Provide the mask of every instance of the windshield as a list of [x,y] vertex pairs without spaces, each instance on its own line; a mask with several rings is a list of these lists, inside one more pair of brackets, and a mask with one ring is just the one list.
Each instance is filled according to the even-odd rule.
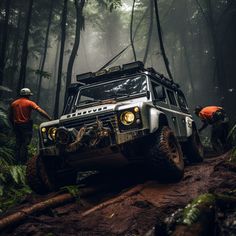
[[98,85],[85,88],[80,90],[79,97],[78,97],[76,106],[80,106],[86,104],[96,102],[103,100],[112,99],[116,99],[121,97],[134,95],[144,93],[147,91],[147,87],[146,76],[142,75],[138,75],[140,76],[132,77],[116,81],[112,81],[108,83]]

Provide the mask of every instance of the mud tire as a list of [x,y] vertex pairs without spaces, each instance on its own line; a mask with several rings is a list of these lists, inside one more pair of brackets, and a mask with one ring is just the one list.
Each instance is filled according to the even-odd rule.
[[179,143],[176,137],[171,129],[166,126],[161,127],[151,138],[147,156],[149,164],[149,168],[153,174],[156,178],[163,182],[174,182],[178,181],[183,177],[184,171],[184,167],[183,154]]
[[184,153],[186,154],[187,158],[187,160],[191,163],[198,163],[203,161],[204,157],[204,148],[201,142],[200,138],[196,129],[194,127],[193,132],[193,134],[189,137],[187,142],[184,145]]
[[45,163],[42,156],[38,155],[33,157],[27,162],[26,173],[26,179],[28,184],[33,191],[38,194],[46,194],[48,193],[56,190],[56,187],[53,180],[53,173],[51,172],[49,177],[49,171],[46,164]]

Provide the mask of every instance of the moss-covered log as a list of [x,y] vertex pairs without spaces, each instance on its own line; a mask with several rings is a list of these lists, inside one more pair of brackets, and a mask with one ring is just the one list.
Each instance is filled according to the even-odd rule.
[[201,236],[216,235],[217,228],[216,215],[216,208],[236,207],[236,197],[226,195],[222,194],[204,194],[199,196],[184,208],[181,218],[182,219],[178,219],[178,222],[172,234],[170,235],[175,236]]

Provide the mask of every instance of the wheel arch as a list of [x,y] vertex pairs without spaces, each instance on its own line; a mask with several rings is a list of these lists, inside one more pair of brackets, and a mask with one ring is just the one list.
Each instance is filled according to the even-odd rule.
[[160,127],[165,126],[169,126],[167,116],[161,111],[157,109],[153,108],[151,108],[149,112],[149,119],[150,129],[150,133],[153,133],[157,131]]

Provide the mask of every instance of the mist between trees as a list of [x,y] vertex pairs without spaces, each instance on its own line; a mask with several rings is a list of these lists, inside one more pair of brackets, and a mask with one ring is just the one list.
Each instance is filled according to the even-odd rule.
[[[62,109],[65,90],[71,82],[75,82],[75,75],[90,71],[96,71],[123,49],[130,45],[110,66],[118,65],[130,62],[136,59],[144,62],[146,67],[153,67],[158,71],[168,76],[164,62],[159,40],[154,7],[155,0],[29,0],[25,1],[13,0],[0,0],[0,84],[11,89],[12,93],[1,92],[2,99],[7,100],[16,96],[22,86],[30,87],[35,94],[33,98],[45,109],[55,117],[59,116]],[[234,108],[236,97],[236,82],[235,78],[236,58],[236,1],[232,0],[157,0],[162,36],[164,46],[174,80],[180,84],[187,97],[191,109],[196,105],[210,105],[215,104],[224,106],[231,117],[235,120],[236,112]]]

